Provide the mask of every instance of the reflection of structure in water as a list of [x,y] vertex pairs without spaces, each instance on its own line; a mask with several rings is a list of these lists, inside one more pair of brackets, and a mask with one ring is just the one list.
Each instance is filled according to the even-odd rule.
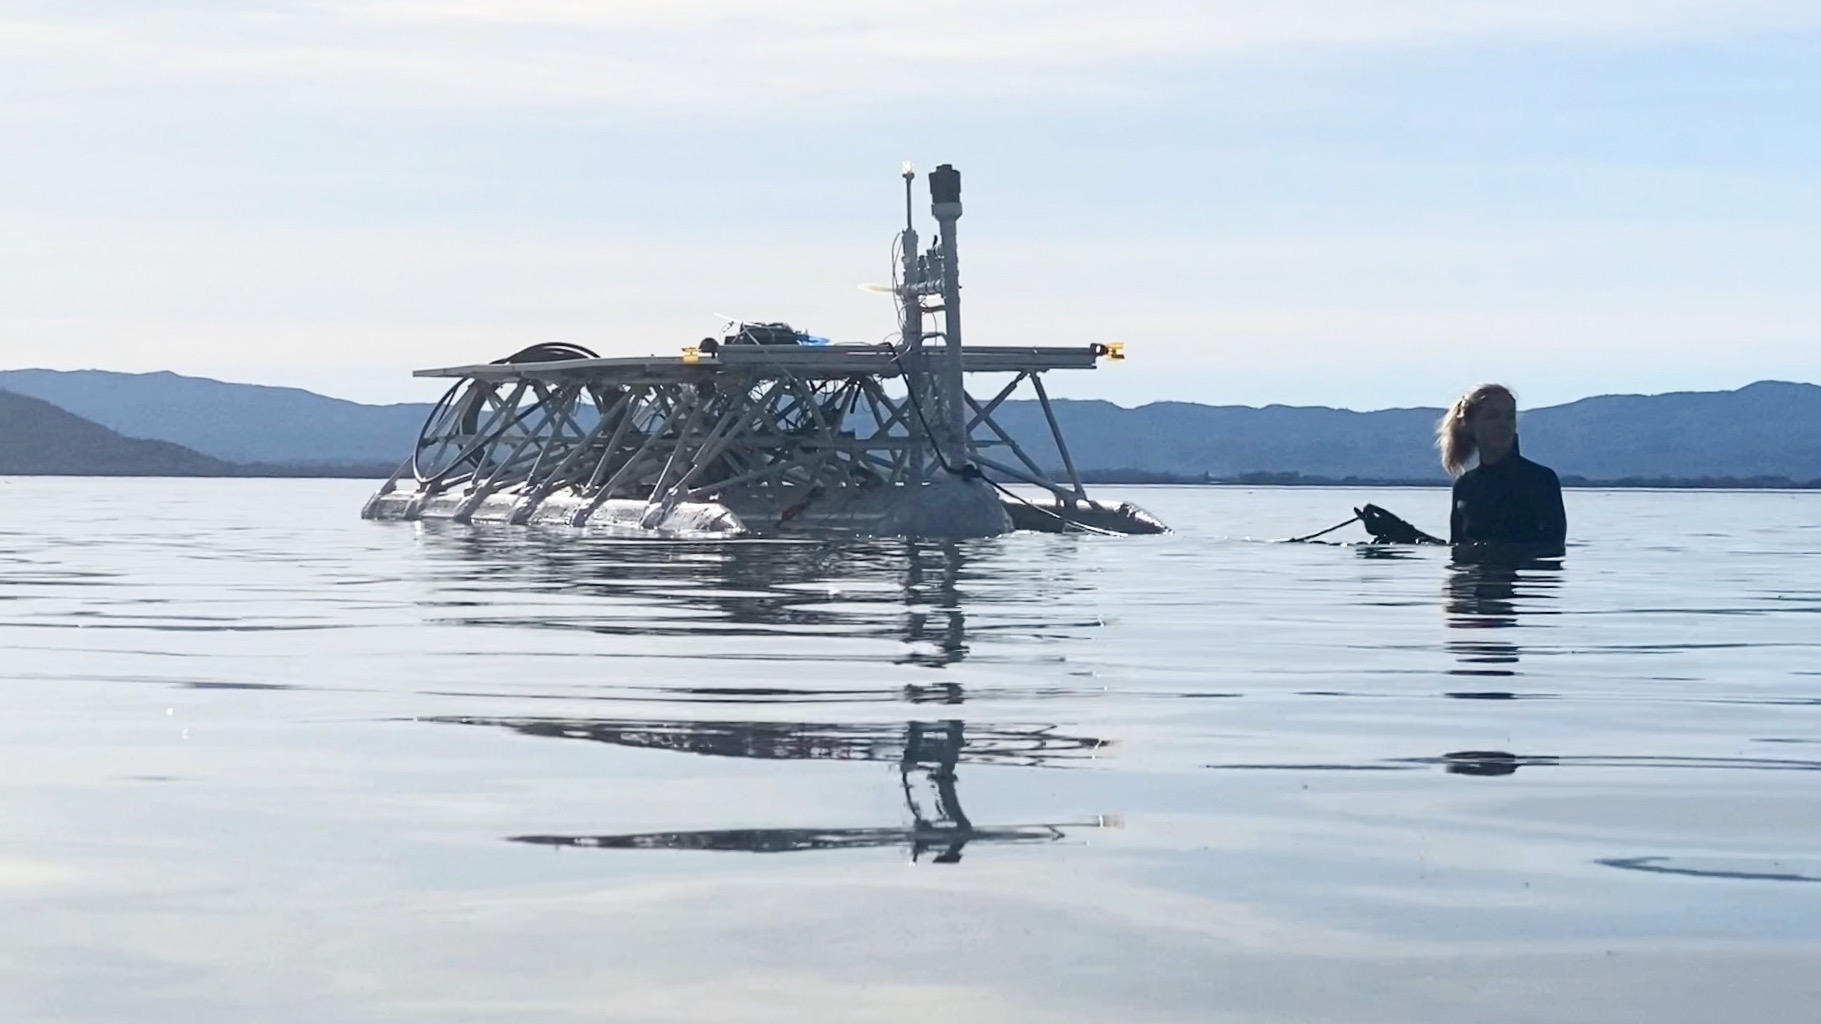
[[514,842],[576,848],[693,850],[767,853],[910,846],[913,862],[933,850],[940,850],[933,859],[938,863],[957,863],[967,842],[1004,844],[1050,842],[1064,838],[1064,827],[1101,827],[1100,819],[1070,823],[999,827],[984,830],[947,823],[935,824],[919,819],[913,826],[901,828],[783,829],[710,830],[594,836],[512,836]]
[[[898,726],[737,721],[686,721],[451,717],[431,721],[508,728],[527,735],[591,740],[624,746],[718,756],[797,760],[852,760],[897,763],[911,824],[907,827],[738,829],[589,836],[531,835],[512,837],[513,841],[545,845],[621,849],[669,849],[774,852],[909,845],[914,861],[934,850],[936,863],[958,862],[967,843],[1027,843],[1060,841],[1070,828],[1100,828],[1114,823],[1103,816],[1064,822],[994,826],[975,826],[959,802],[956,769],[960,762],[1052,768],[1091,760],[1109,741],[1058,733],[1055,726],[969,726],[961,721],[911,722]],[[917,794],[923,785],[933,791],[933,814]]]
[[[937,668],[956,663],[969,656],[969,631],[1011,643],[1083,634],[1103,627],[1099,616],[1069,607],[1092,586],[1071,559],[1072,546],[1061,541],[1040,561],[995,557],[964,544],[865,539],[830,542],[677,542],[668,544],[548,537],[539,533],[431,530],[425,535],[436,564],[436,592],[421,604],[435,623],[470,627],[564,630],[637,638],[650,656],[655,638],[754,638],[758,647],[767,638],[813,630],[820,637],[896,640],[905,646],[894,660]],[[506,590],[533,596],[539,613],[514,612],[509,605],[475,600],[477,589],[493,597]]]
[[[962,660],[967,654],[965,615],[962,610],[959,586],[963,559],[957,546],[951,543],[937,549],[942,557],[933,581],[928,579],[923,558],[913,546],[909,554],[904,593],[909,609],[905,626],[905,641],[912,647],[907,661],[934,667],[941,667]],[[924,603],[931,598],[929,610],[924,610]]]

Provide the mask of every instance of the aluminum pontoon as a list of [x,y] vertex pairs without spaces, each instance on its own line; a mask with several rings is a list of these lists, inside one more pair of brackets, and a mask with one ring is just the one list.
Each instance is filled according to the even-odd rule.
[[[959,172],[944,164],[930,176],[931,211],[939,226],[936,242],[921,252],[912,214],[914,171],[904,168],[906,226],[896,242],[893,285],[899,320],[897,340],[877,345],[821,344],[776,325],[742,328],[667,356],[602,358],[574,344],[537,345],[492,363],[421,370],[415,376],[457,380],[429,416],[413,452],[363,509],[364,518],[562,525],[686,537],[761,535],[807,530],[931,537],[989,537],[1015,529],[1131,534],[1164,532],[1163,524],[1131,503],[1105,504],[1089,499],[1041,378],[1049,370],[1092,369],[1102,360],[1124,358],[1120,344],[1025,347],[962,345],[956,225],[961,213]],[[1028,388],[1041,405],[1061,466],[1060,480],[993,418],[1005,401]],[[985,402],[968,393],[963,380],[970,372],[1010,378]]]

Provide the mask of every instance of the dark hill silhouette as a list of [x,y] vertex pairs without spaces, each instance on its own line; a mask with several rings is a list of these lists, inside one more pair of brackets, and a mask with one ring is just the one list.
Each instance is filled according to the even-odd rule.
[[[1289,473],[1309,477],[1442,482],[1432,440],[1439,407],[1358,412],[1324,407],[1249,407],[1160,402],[1129,409],[1103,401],[1062,400],[1055,403],[1077,466],[1086,471],[1133,471],[1161,478],[1231,478],[1260,473]],[[168,373],[134,374],[22,370],[0,372],[0,387],[34,395],[127,435],[173,441],[219,459],[280,467],[328,464],[394,467],[407,455],[430,406],[422,404],[368,406],[295,389],[226,383]],[[1800,482],[1821,479],[1821,386],[1765,381],[1732,391],[1602,396],[1522,413],[1521,430],[1525,453],[1567,476],[1592,480],[1786,477]],[[1059,466],[1039,405],[1027,401],[1004,403],[996,417],[1043,465]]]
[[396,463],[408,452],[431,406],[423,404],[366,405],[292,388],[221,382],[167,372],[132,374],[98,370],[64,371],[31,369],[0,372],[0,388],[39,398],[127,436],[170,441],[223,460],[242,463],[305,464]]
[[166,441],[129,438],[35,398],[0,390],[0,475],[212,476],[231,475],[239,471],[235,466]]

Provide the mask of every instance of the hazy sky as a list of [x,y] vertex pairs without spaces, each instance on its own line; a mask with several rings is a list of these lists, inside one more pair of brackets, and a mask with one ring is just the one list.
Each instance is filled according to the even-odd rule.
[[789,322],[837,340],[876,341],[892,329],[889,300],[854,287],[889,277],[888,247],[901,215],[899,161],[955,163],[964,173],[963,263],[969,340],[988,344],[1128,342],[1126,364],[1049,379],[1063,395],[1251,404],[1438,405],[1478,379],[1506,379],[1533,406],[1599,393],[1730,387],[1763,378],[1821,381],[1821,3],[1810,0],[1179,0],[948,2],[501,0],[0,0],[0,367],[155,369],[302,387],[369,401],[416,400],[435,392],[411,368],[491,359],[537,340],[572,339],[606,354],[670,353],[715,328],[714,312]]

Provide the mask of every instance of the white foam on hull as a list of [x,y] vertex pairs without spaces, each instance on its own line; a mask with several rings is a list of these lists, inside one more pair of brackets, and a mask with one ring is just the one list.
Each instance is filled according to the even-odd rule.
[[626,535],[679,538],[728,538],[748,535],[754,532],[724,504],[709,502],[684,502],[668,509],[642,501],[621,499],[598,502],[572,495],[554,495],[534,505],[518,494],[496,494],[474,502],[461,493],[438,495],[422,500],[411,490],[376,495],[363,510],[363,519],[452,521],[487,524],[571,527]]
[[688,539],[719,539],[804,532],[836,532],[862,536],[989,537],[1021,529],[1051,532],[1080,528],[1093,532],[1166,533],[1164,526],[1135,505],[1104,506],[1091,502],[1002,500],[986,485],[970,481],[951,481],[914,488],[885,487],[837,491],[797,501],[781,509],[778,493],[757,489],[724,495],[713,501],[682,502],[670,507],[634,499],[596,500],[571,493],[557,493],[537,503],[516,492],[494,494],[478,499],[456,490],[421,499],[414,490],[399,489],[375,494],[363,510],[363,518],[382,520],[420,520],[573,528],[625,536]]

